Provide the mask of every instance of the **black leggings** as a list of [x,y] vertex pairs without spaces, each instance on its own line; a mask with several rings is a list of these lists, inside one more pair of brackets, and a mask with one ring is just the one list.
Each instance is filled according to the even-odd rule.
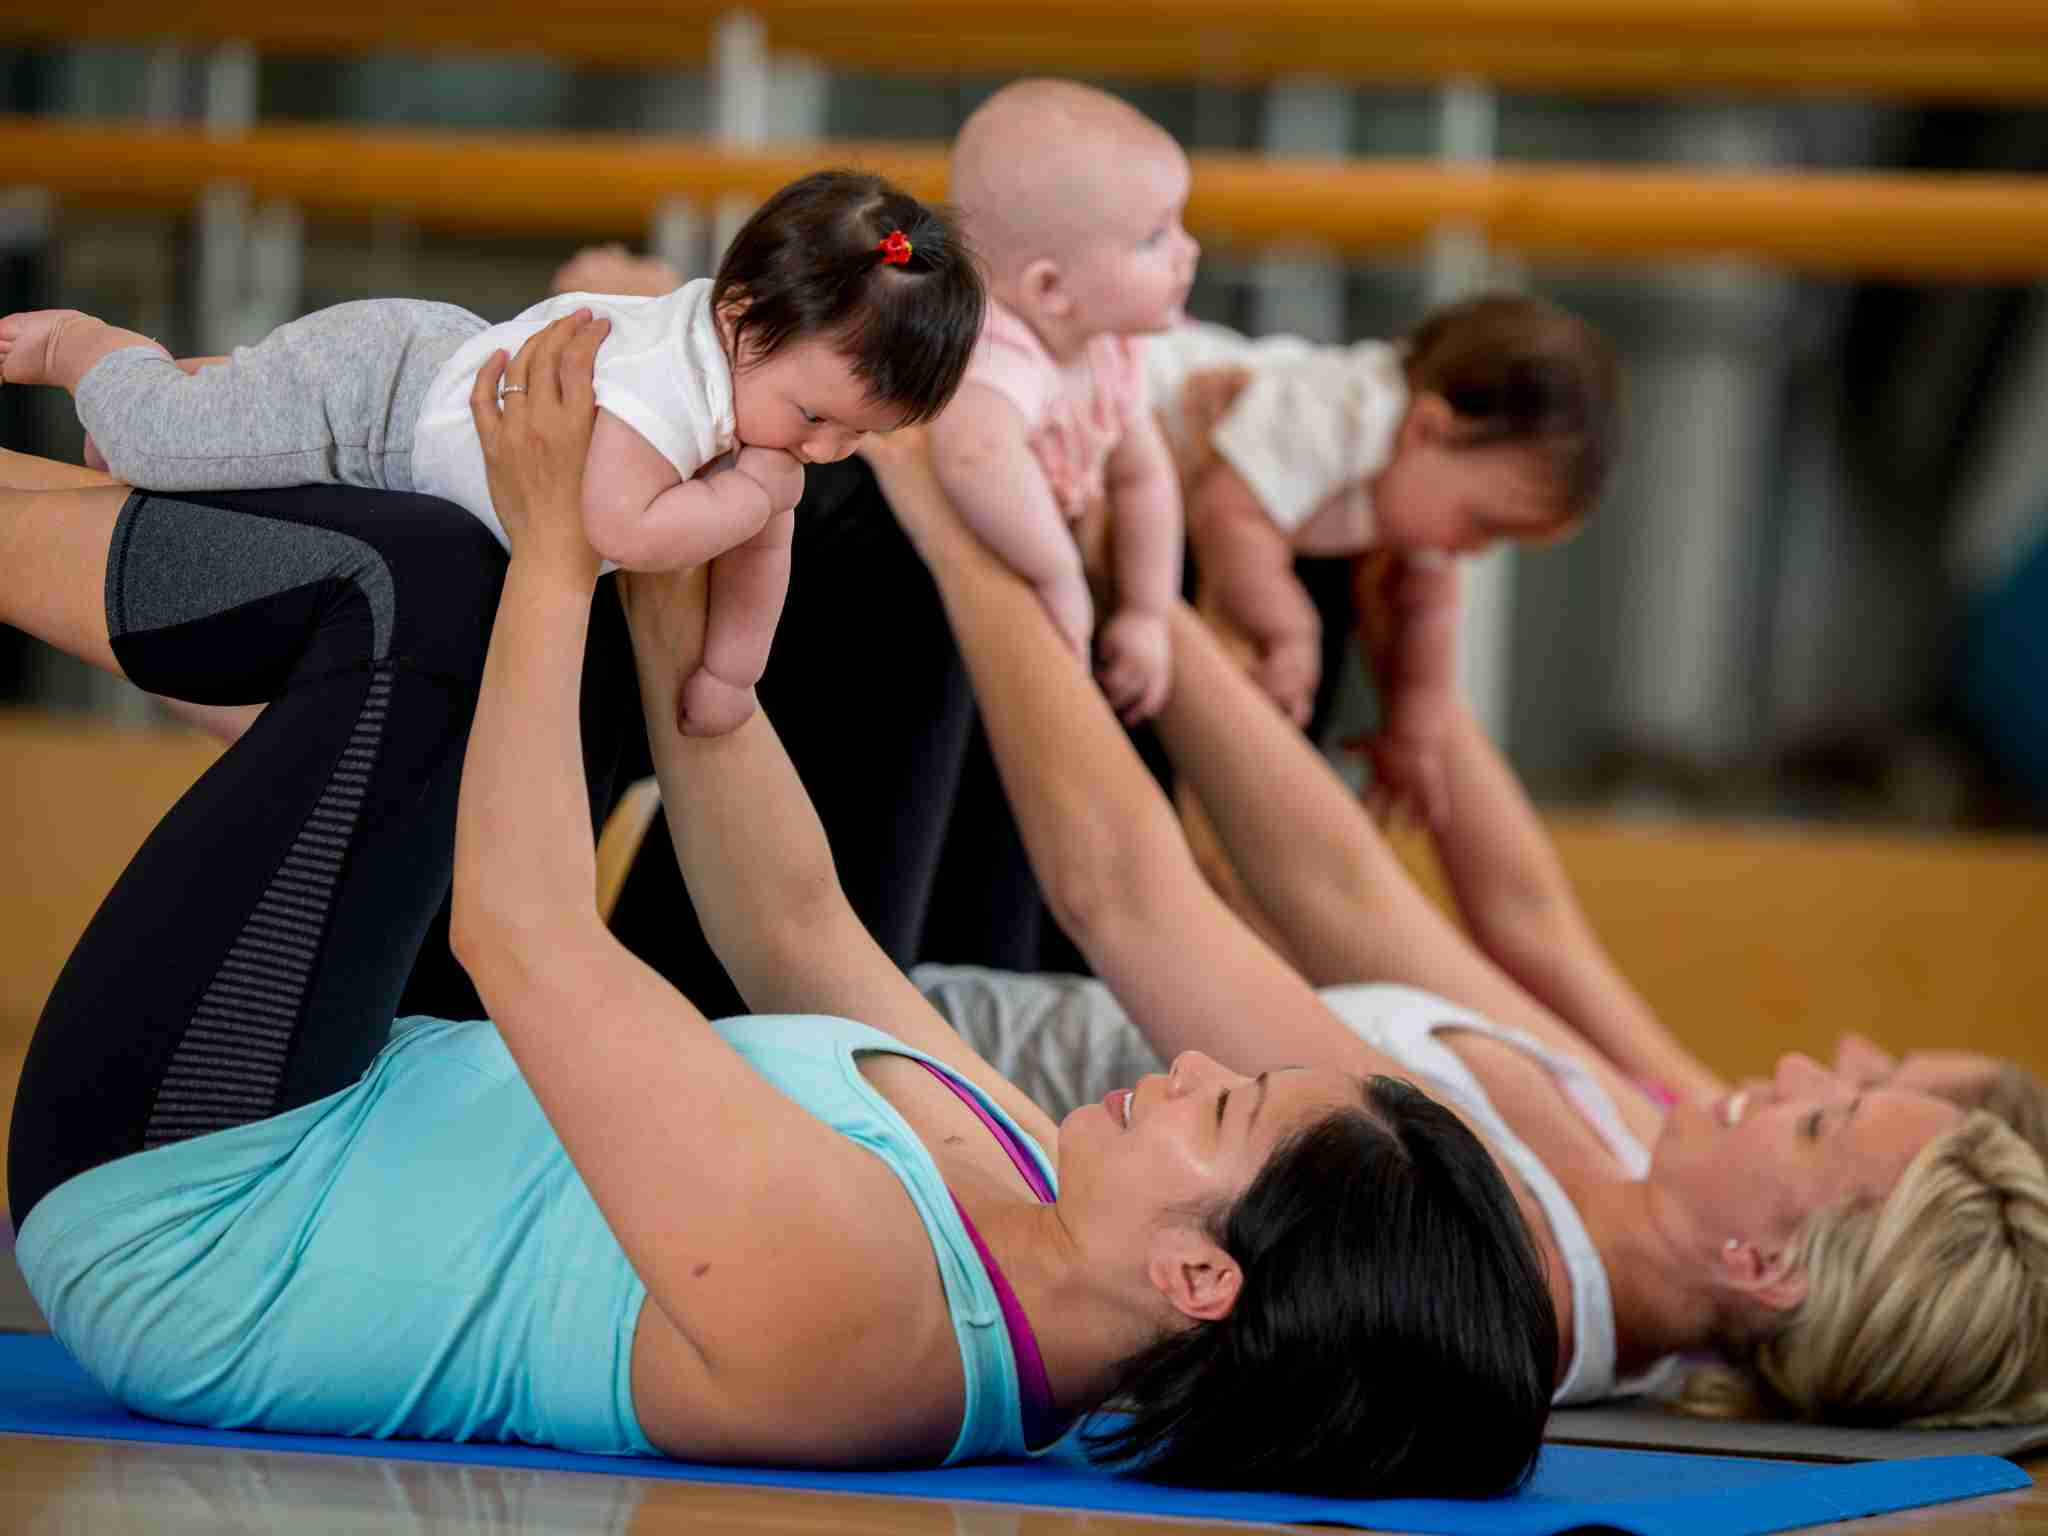
[[[115,655],[132,681],[153,692],[204,703],[269,702],[258,721],[163,818],[100,907],[51,991],[26,1060],[9,1137],[9,1207],[17,1225],[60,1182],[130,1152],[282,1113],[355,1082],[384,1042],[427,931],[451,886],[456,792],[506,560],[487,530],[463,510],[434,499],[333,487],[241,494],[130,497],[117,522],[107,571],[106,608]],[[592,760],[593,814],[607,811],[620,722],[634,715],[606,696],[631,685],[630,653],[614,594],[600,591],[585,682],[586,753]]]
[[[809,469],[798,519],[790,592],[759,695],[822,819],[849,902],[884,950],[903,968],[927,960],[1027,971],[1086,972],[1086,961],[1054,924],[1042,900],[976,712],[971,685],[931,578],[901,530],[869,467],[858,458]],[[702,937],[664,827],[655,825],[630,873],[612,918],[613,933],[713,1016],[742,1011],[740,999]],[[1324,667],[1313,732],[1326,720],[1351,627],[1349,560],[1314,560],[1296,566],[1324,615]],[[1134,733],[1134,745],[1155,776],[1170,789],[1172,773],[1154,732],[1147,726]],[[636,776],[649,771],[643,758],[624,772]]]
[[[975,773],[973,696],[932,579],[902,533],[868,466],[857,458],[808,469],[797,518],[790,591],[758,695],[826,829],[840,880],[852,908],[890,956],[905,967],[920,957],[930,923],[1011,931],[1039,902],[989,763]],[[702,936],[664,826],[657,822],[629,874],[612,917],[612,933],[713,1017],[744,1011],[742,1002]],[[934,904],[956,814],[978,819],[1000,809],[1000,822],[976,850],[980,885],[963,880],[961,905],[940,914]]]

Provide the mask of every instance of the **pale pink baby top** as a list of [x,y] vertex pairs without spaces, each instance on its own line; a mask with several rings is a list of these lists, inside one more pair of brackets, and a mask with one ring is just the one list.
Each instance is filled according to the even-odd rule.
[[962,383],[987,386],[1011,402],[1025,418],[1030,446],[1064,517],[1076,520],[1105,495],[1105,469],[1109,455],[1148,406],[1139,337],[1104,334],[1089,339],[1081,368],[1064,370],[1019,315],[992,297],[988,302],[984,328]]

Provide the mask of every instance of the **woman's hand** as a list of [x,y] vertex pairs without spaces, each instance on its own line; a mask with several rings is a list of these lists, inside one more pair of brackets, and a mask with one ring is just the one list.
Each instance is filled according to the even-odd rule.
[[892,432],[867,435],[858,450],[874,472],[882,492],[904,532],[922,556],[929,560],[928,539],[945,536],[948,530],[964,531],[957,513],[942,490],[932,463],[929,429],[922,427],[905,427]]
[[654,258],[634,256],[622,243],[615,242],[581,249],[555,273],[550,290],[557,295],[581,292],[652,297],[662,297],[683,285],[682,275],[674,268]]
[[532,336],[509,361],[502,349],[484,362],[472,387],[470,405],[482,448],[493,505],[512,544],[515,558],[553,560],[595,578],[601,562],[584,535],[581,513],[582,478],[596,416],[593,376],[596,353],[610,326],[581,309]]

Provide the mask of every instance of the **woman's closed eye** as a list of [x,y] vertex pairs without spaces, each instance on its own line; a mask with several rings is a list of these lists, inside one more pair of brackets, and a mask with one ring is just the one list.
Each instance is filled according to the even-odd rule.
[[[1813,1109],[1805,1118],[1800,1128],[1807,1139],[1817,1141],[1827,1121],[1826,1107]],[[1862,1096],[1858,1095],[1849,1102],[1838,1119],[1845,1122],[1854,1117],[1862,1101]]]

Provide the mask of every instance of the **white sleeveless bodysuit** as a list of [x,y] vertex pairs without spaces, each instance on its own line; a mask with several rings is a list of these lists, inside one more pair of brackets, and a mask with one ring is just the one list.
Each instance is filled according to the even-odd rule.
[[457,502],[485,522],[503,546],[510,543],[491,505],[480,443],[470,413],[469,396],[478,368],[498,348],[512,353],[550,322],[584,307],[612,325],[596,359],[595,402],[644,437],[686,480],[736,446],[731,369],[711,312],[712,279],[697,279],[660,298],[586,294],[558,295],[470,338],[440,367],[427,391],[414,432],[411,468],[414,489]]

